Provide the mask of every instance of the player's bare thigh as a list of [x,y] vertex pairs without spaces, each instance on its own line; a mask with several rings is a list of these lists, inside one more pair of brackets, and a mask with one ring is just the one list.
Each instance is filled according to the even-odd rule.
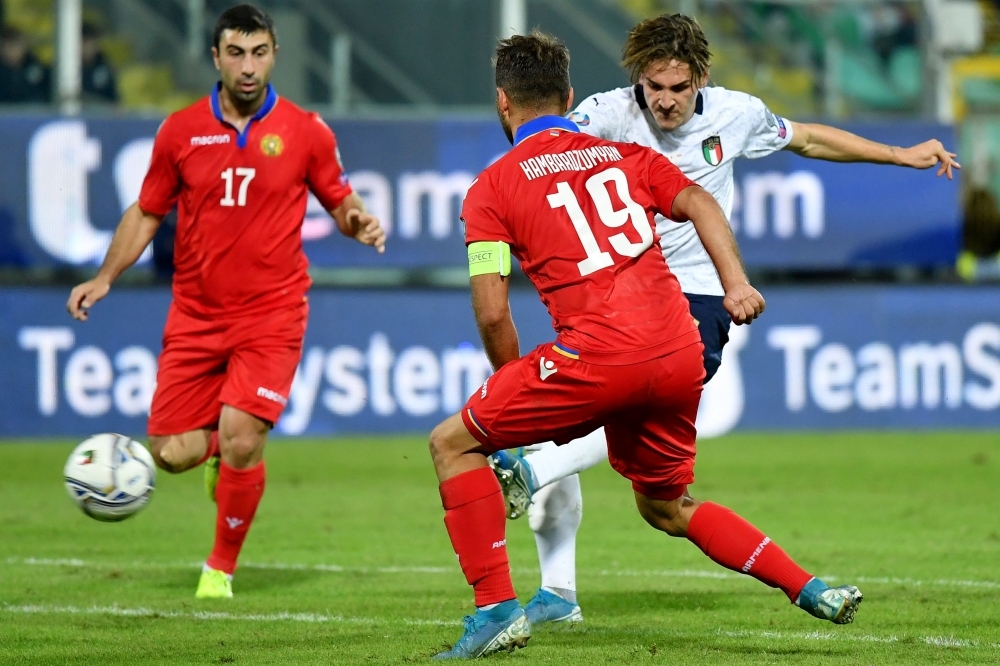
[[[227,465],[237,469],[252,467],[263,461],[263,451],[271,423],[230,405],[223,405],[219,423],[219,445],[220,455]],[[174,435],[150,436],[149,445],[154,459],[159,467],[170,473],[184,472],[196,466],[205,459],[213,430],[204,428]]]

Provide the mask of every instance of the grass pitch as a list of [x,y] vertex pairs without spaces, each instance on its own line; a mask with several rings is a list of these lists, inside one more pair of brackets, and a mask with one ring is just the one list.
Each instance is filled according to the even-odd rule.
[[[236,574],[233,600],[205,602],[193,599],[200,563],[210,550],[215,507],[204,497],[200,470],[176,477],[160,474],[155,498],[141,514],[119,525],[94,522],[75,509],[62,487],[61,469],[73,443],[0,445],[0,664],[360,664],[420,662],[461,635],[460,616],[471,611],[472,601],[444,530],[434,475],[422,437],[273,442],[268,450],[269,485]],[[693,494],[729,505],[759,526],[809,570],[839,583],[858,582],[866,597],[854,625],[838,627],[814,619],[789,605],[782,593],[717,567],[688,542],[655,533],[636,515],[628,483],[604,465],[582,474],[586,512],[578,546],[579,594],[586,620],[580,627],[537,627],[527,649],[492,659],[527,664],[880,664],[997,663],[1000,659],[1000,440],[996,433],[741,435],[702,443]],[[509,525],[508,540],[516,587],[523,603],[539,584],[532,534],[523,519]]]

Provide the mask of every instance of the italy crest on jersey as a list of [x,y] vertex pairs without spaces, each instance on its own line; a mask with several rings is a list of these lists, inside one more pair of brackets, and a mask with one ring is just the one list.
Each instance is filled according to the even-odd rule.
[[720,137],[716,135],[708,138],[702,142],[703,154],[706,160],[710,165],[715,166],[721,164],[723,157],[723,151]]

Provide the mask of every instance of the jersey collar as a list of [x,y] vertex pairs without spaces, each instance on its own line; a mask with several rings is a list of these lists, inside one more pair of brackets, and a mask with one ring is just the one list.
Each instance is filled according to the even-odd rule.
[[525,139],[531,136],[549,129],[559,129],[572,132],[580,132],[578,126],[573,122],[561,116],[555,115],[545,115],[533,119],[521,125],[515,133],[514,142],[515,146]]
[[[255,114],[250,119],[247,123],[242,132],[238,132],[237,139],[237,145],[240,149],[245,148],[247,141],[250,128],[253,123],[261,120],[273,109],[277,102],[278,96],[272,85],[268,83],[267,90],[264,102]],[[216,119],[222,123],[231,126],[223,117],[219,96],[222,85],[220,81],[217,83],[210,96],[212,112]]]

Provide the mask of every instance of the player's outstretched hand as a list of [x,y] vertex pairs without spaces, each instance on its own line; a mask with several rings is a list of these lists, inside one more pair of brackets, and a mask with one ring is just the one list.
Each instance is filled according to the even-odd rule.
[[762,295],[749,284],[744,284],[728,290],[723,301],[723,305],[731,317],[733,322],[738,325],[749,324],[765,310],[765,301]]
[[347,220],[354,232],[353,237],[360,242],[367,245],[375,247],[380,254],[384,253],[386,237],[385,232],[381,225],[379,220],[372,214],[355,209],[350,209],[347,214]]
[[86,321],[88,317],[88,309],[107,295],[110,289],[110,284],[105,280],[96,278],[79,285],[73,289],[67,303],[67,309],[73,318],[80,321]]
[[947,151],[939,140],[933,139],[909,148],[895,150],[902,165],[920,169],[927,169],[938,165],[937,176],[946,175],[949,180],[953,179],[953,169],[961,169],[961,165],[955,160],[956,154]]

